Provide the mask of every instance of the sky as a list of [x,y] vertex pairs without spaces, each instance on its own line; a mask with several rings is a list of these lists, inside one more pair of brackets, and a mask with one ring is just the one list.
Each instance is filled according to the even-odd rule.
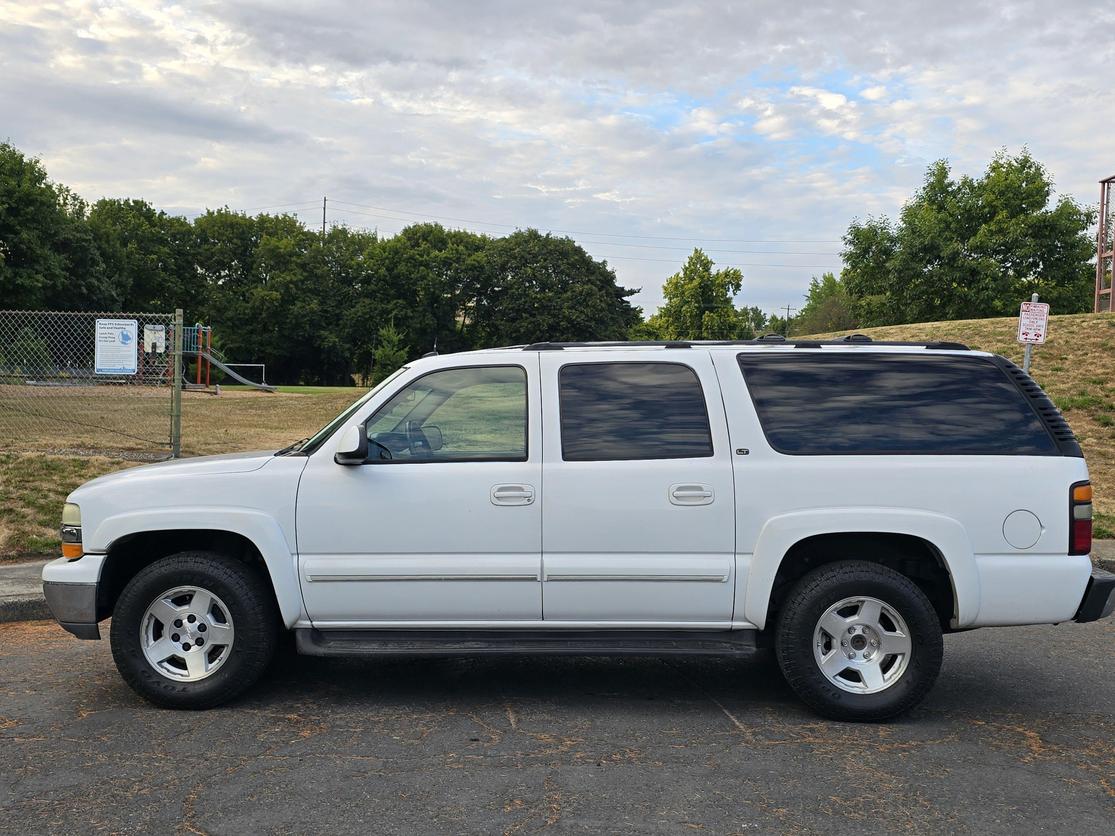
[[42,160],[51,176],[86,197],[141,197],[169,212],[193,216],[209,207],[293,213],[320,226],[322,196],[329,196],[327,222],[391,233],[421,219],[498,235],[529,226],[569,236],[610,265],[648,313],[661,302],[661,285],[699,245],[719,264],[739,266],[745,276],[740,305],[799,306],[811,276],[840,267],[841,236],[853,219],[896,214],[936,159],[947,158],[957,174],[979,174],[996,151],[1026,148],[1050,170],[1059,192],[1095,205],[1099,178],[1115,174],[1111,67],[1115,65],[1115,2],[807,2],[618,2],[614,0],[306,3],[0,0],[0,137]]

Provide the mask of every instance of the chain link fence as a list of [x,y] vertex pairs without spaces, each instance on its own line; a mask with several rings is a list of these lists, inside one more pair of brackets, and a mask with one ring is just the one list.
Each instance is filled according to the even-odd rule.
[[0,311],[0,451],[98,455],[141,460],[155,460],[177,455],[180,447],[181,365],[181,310],[175,314],[30,311]]

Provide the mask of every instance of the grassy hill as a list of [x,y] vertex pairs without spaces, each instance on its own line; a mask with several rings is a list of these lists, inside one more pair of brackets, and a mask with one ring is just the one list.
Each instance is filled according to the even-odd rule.
[[[1083,447],[1095,489],[1097,518],[1096,536],[1115,537],[1115,313],[1054,316],[1050,319],[1048,343],[1034,348],[1030,373],[1063,412]],[[828,339],[851,333],[863,333],[877,340],[942,340],[963,342],[972,348],[1001,354],[1022,365],[1023,347],[1015,341],[1017,318],[1006,318],[909,324],[809,336]]]

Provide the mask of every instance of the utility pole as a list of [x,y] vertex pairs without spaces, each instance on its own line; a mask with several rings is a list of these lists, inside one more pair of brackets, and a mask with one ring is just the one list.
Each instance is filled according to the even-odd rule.
[[323,196],[322,215],[322,228],[321,233],[323,241],[326,235],[326,218],[327,200],[327,196]]
[[783,335],[786,336],[788,335],[789,323],[790,323],[791,311],[797,310],[788,304],[783,308],[786,312],[786,316],[784,322],[784,331]]

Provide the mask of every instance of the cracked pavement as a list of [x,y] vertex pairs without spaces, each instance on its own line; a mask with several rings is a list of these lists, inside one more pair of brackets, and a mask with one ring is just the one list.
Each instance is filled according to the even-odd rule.
[[0,624],[0,833],[182,833],[377,832],[434,834],[567,832],[572,833],[1097,833],[1115,833],[1115,619],[1092,624],[982,630],[947,637],[942,677],[924,704],[904,719],[879,726],[820,721],[797,703],[768,655],[742,660],[687,658],[518,658],[343,660],[299,657],[286,650],[263,682],[234,704],[203,713],[158,710],[141,701],[119,680],[106,642],[79,642],[47,622]]

